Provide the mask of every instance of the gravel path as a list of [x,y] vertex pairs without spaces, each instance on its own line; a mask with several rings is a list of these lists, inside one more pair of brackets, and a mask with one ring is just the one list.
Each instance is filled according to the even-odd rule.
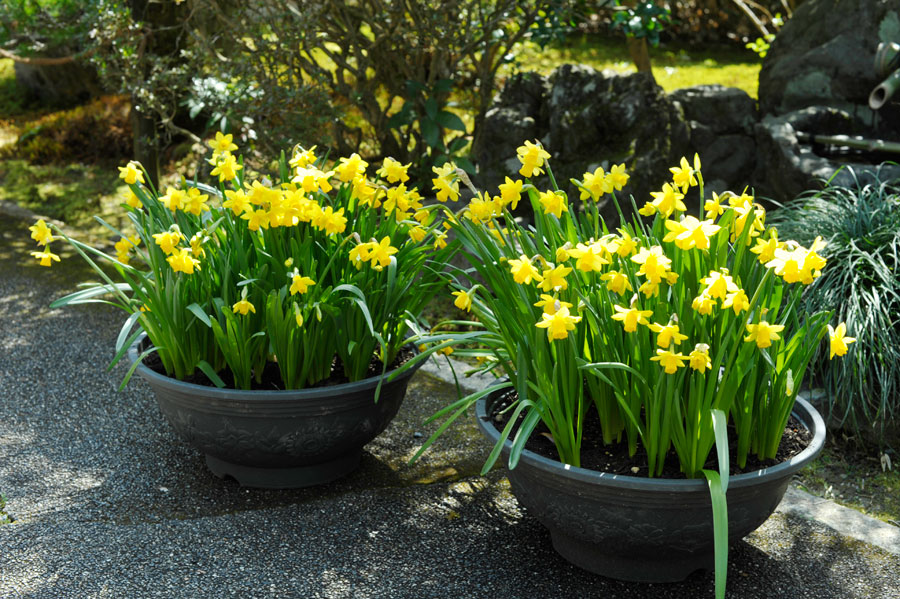
[[[452,386],[423,372],[415,377],[401,412],[386,432],[367,448],[360,468],[345,479],[314,489],[287,491],[249,490],[216,478],[206,469],[201,455],[177,439],[163,419],[148,388],[135,379],[124,392],[116,392],[125,367],[105,371],[122,316],[111,307],[95,305],[50,311],[48,303],[90,275],[74,259],[46,270],[32,261],[26,225],[0,213],[0,485],[14,523],[0,526],[0,598],[285,597],[498,597],[509,598],[589,597],[712,598],[712,575],[698,572],[679,584],[649,585],[616,582],[583,572],[557,557],[542,526],[520,510],[500,469],[483,478],[477,474],[488,450],[470,423],[456,429],[412,468],[405,463],[431,430],[422,424],[424,417],[456,393]],[[729,598],[900,598],[900,556],[837,532],[821,519],[806,519],[801,512],[785,510],[731,548]]]

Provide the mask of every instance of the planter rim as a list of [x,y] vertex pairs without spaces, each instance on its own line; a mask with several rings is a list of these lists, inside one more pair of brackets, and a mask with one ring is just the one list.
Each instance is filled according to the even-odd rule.
[[[664,479],[614,474],[576,467],[547,458],[526,449],[521,454],[520,462],[525,462],[530,467],[555,475],[588,483],[647,491],[692,492],[707,488],[706,479]],[[729,476],[729,488],[751,486],[767,480],[788,477],[812,461],[823,450],[826,434],[824,421],[816,409],[804,399],[797,397],[792,412],[814,435],[808,447],[788,460],[770,467],[737,475]],[[483,433],[496,445],[501,434],[492,423],[487,411],[488,398],[493,398],[496,391],[476,401],[476,422]],[[508,456],[513,443],[508,439],[504,442],[503,451],[504,457]]]
[[[142,363],[137,364],[136,373],[153,384],[166,389],[202,395],[211,400],[244,401],[249,397],[251,401],[294,401],[299,398],[312,399],[331,397],[337,394],[348,394],[376,387],[383,375],[378,375],[357,381],[328,386],[299,389],[277,390],[246,390],[200,385],[179,380],[156,372]],[[384,375],[384,383],[410,377],[426,362],[422,360],[398,376],[392,376],[396,369],[387,371]],[[127,354],[130,362],[135,363],[138,358],[138,347],[147,337],[146,333],[142,333],[129,348]]]

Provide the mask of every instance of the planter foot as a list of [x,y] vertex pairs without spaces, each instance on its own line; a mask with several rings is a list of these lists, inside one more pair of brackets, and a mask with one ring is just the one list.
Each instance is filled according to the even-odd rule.
[[306,487],[331,482],[349,473],[358,466],[362,451],[357,451],[328,462],[299,467],[263,468],[231,463],[206,455],[206,465],[219,478],[231,477],[243,487],[282,489]]
[[650,583],[681,582],[698,569],[713,570],[714,559],[713,555],[689,555],[677,558],[671,551],[664,551],[658,556],[644,555],[635,557],[613,553],[609,553],[609,546],[601,551],[596,543],[586,542],[577,538],[551,531],[552,543],[555,549],[564,559],[581,568],[608,578],[627,581]]

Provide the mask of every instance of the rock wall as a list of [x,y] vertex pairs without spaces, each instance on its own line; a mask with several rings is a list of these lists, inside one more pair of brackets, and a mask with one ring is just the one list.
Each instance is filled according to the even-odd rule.
[[[514,176],[519,167],[515,150],[523,141],[538,139],[553,156],[552,166],[557,183],[571,194],[576,193],[574,186],[567,184],[570,178],[581,179],[586,172],[624,162],[631,177],[624,198],[631,194],[641,203],[671,175],[668,169],[690,151],[690,131],[682,110],[649,76],[641,74],[621,75],[611,71],[599,71],[583,65],[563,65],[547,77],[528,72],[511,78],[488,113],[473,156],[480,166],[476,184],[483,189],[493,189],[508,176]],[[549,182],[538,179],[536,185],[547,186]],[[607,207],[606,213],[614,213],[613,207]]]
[[[515,150],[523,141],[538,139],[552,155],[552,165],[557,182],[572,195],[578,192],[566,182],[600,166],[607,169],[614,164],[624,163],[632,179],[620,197],[626,200],[632,194],[639,206],[651,198],[649,194],[671,179],[670,167],[677,165],[683,156],[691,159],[695,152],[700,155],[707,188],[715,191],[740,190],[753,184],[758,161],[755,129],[758,119],[755,101],[741,90],[715,85],[695,87],[667,94],[648,76],[641,74],[624,75],[579,65],[563,65],[546,77],[533,73],[520,74],[510,79],[487,114],[478,145],[472,150],[480,171],[475,183],[482,189],[492,190],[508,176],[515,178],[519,165]],[[612,206],[604,206],[603,215],[614,222],[615,211]],[[536,186],[549,186],[549,181],[537,179]]]
[[759,81],[760,108],[762,113],[778,115],[815,105],[837,108],[869,122],[874,118],[867,105],[869,93],[880,81],[873,70],[873,60],[877,46],[882,41],[900,41],[900,0],[807,0],[800,5],[775,38],[763,63]]

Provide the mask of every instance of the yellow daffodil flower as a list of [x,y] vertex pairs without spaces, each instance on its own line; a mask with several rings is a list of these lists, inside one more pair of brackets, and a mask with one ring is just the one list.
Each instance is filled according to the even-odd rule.
[[134,193],[132,189],[128,188],[125,193],[125,203],[130,207],[135,209],[139,209],[143,208],[143,204],[136,194]]
[[130,260],[130,250],[140,244],[141,239],[136,234],[128,237],[122,238],[114,244],[117,254],[117,260],[122,263],[127,265]]
[[241,216],[241,219],[248,221],[247,226],[251,231],[256,231],[260,229],[268,229],[270,223],[269,214],[265,209],[261,208],[254,209],[250,208],[245,211]]
[[652,204],[658,212],[667,218],[676,212],[683,212],[687,209],[683,202],[684,194],[680,193],[677,189],[672,187],[669,183],[665,183],[661,191],[657,192],[650,192],[653,199]]
[[708,220],[713,220],[723,214],[726,208],[721,203],[725,198],[724,194],[720,197],[716,192],[712,192],[712,199],[706,200],[704,206],[705,213]]
[[553,267],[545,268],[541,274],[542,280],[539,286],[542,290],[548,292],[568,289],[568,284],[565,278],[572,272],[572,268],[561,265],[555,266],[549,265]]
[[561,218],[563,212],[568,212],[567,202],[563,196],[552,191],[548,191],[539,193],[539,200],[544,210],[544,215],[552,214],[558,218]]
[[184,236],[177,228],[174,224],[171,230],[161,233],[153,234],[152,236],[156,243],[165,254],[170,255],[175,249],[177,244],[186,238]]
[[178,250],[169,255],[166,259],[174,272],[182,272],[186,274],[193,274],[195,269],[200,271],[199,260],[195,259],[189,249],[185,248],[179,248]]
[[435,240],[433,246],[435,250],[439,249],[443,249],[447,247],[447,235],[442,232],[435,232]]
[[711,271],[707,277],[704,278],[699,281],[707,286],[703,293],[714,299],[726,300],[727,294],[736,292],[740,289],[734,282],[727,269],[723,268],[719,271]]
[[729,204],[733,207],[747,209],[753,205],[754,199],[752,195],[747,194],[745,189],[740,196],[732,193],[728,195]]
[[221,154],[214,168],[211,172],[211,176],[218,176],[220,182],[225,181],[232,181],[237,177],[237,173],[244,167],[238,163],[236,158],[229,152]]
[[593,173],[587,172],[584,173],[582,183],[583,187],[580,188],[580,199],[583,201],[590,198],[597,203],[602,195],[613,192],[613,184],[608,178],[602,167],[597,167]]
[[691,368],[703,374],[707,370],[711,368],[711,360],[709,354],[709,344],[698,343],[689,355],[690,364]]
[[631,257],[632,262],[642,265],[637,274],[646,276],[648,280],[654,283],[659,283],[662,279],[667,277],[669,269],[671,265],[671,259],[666,257],[661,246],[654,246],[650,248],[641,248],[638,254]]
[[647,298],[655,297],[659,295],[659,283],[655,283],[648,280],[639,286],[639,291]]
[[687,358],[680,352],[676,353],[669,350],[657,349],[656,351],[657,355],[649,359],[659,362],[663,367],[666,374],[673,374],[677,372],[678,368],[683,367],[684,363]]
[[830,346],[830,350],[829,359],[833,359],[834,355],[843,356],[847,353],[849,344],[856,342],[856,338],[845,336],[846,330],[846,324],[842,322],[834,329],[829,323],[828,330]]
[[34,225],[28,227],[31,232],[31,238],[36,241],[37,244],[45,246],[54,241],[51,228],[46,223],[43,219],[39,219]]
[[373,243],[370,251],[369,258],[372,267],[379,270],[390,265],[392,255],[398,253],[398,248],[392,246],[390,236],[385,236],[377,244]]
[[328,234],[339,234],[344,232],[346,228],[347,219],[344,215],[344,207],[340,208],[336,213],[331,206],[326,206],[321,212],[317,219],[313,222],[314,226],[324,231]]
[[671,220],[666,220],[665,225],[668,231],[663,241],[669,242],[674,241],[676,246],[683,250],[689,250],[695,248],[703,250],[709,249],[711,236],[715,235],[721,228],[710,220],[699,221],[696,217],[689,215],[679,222]]
[[735,219],[732,225],[731,241],[734,242],[742,235],[745,228],[749,227],[749,231],[746,237],[746,244],[750,245],[755,237],[765,230],[764,222],[765,218],[765,212],[761,207],[751,204],[745,204],[747,205],[735,207]]
[[770,229],[771,232],[768,240],[758,239],[756,241],[756,245],[749,250],[758,255],[758,261],[764,265],[774,259],[776,250],[784,246],[779,242],[776,229]]
[[562,308],[571,308],[572,304],[567,302],[561,301],[556,297],[546,294],[540,294],[540,300],[534,304],[536,307],[540,307],[545,314],[553,315]]
[[357,153],[353,153],[349,158],[342,156],[339,160],[339,164],[334,167],[335,172],[340,180],[345,183],[351,182],[356,177],[365,173],[365,170],[368,165]]
[[575,324],[579,322],[582,318],[581,316],[575,316],[571,315],[567,306],[561,305],[553,314],[543,313],[542,320],[534,325],[547,330],[548,340],[552,342],[557,339],[567,339],[569,331],[575,330]]
[[204,211],[210,211],[209,207],[206,203],[209,196],[201,193],[200,190],[192,187],[187,190],[187,198],[184,209],[185,211],[198,216]]
[[468,312],[471,310],[472,300],[472,296],[467,292],[463,290],[459,290],[452,293],[456,298],[453,304],[459,309]]
[[427,233],[427,229],[421,226],[416,226],[410,228],[408,232],[410,238],[416,243],[421,243],[424,239]]
[[618,239],[619,243],[616,252],[620,257],[625,258],[630,256],[636,252],[638,247],[638,239],[634,238],[624,229],[618,229],[620,236]]
[[233,190],[226,190],[225,195],[227,199],[223,202],[222,206],[227,209],[230,209],[235,216],[239,216],[251,206],[248,198],[246,194],[243,190],[231,191]]
[[546,151],[538,144],[534,144],[529,141],[525,141],[523,146],[517,147],[517,154],[519,161],[523,164],[518,172],[524,177],[529,178],[544,172],[542,167],[545,161],[550,159],[550,154]]
[[825,244],[821,237],[816,237],[811,248],[805,251],[802,262],[801,271],[801,281],[804,285],[808,285],[812,283],[814,279],[820,276],[822,268],[826,265],[827,261],[818,254],[817,250],[824,248]]
[[655,205],[651,202],[647,202],[638,211],[639,214],[645,216],[652,216],[657,213],[657,209]]
[[307,293],[308,289],[316,284],[311,277],[301,276],[296,270],[292,277],[292,282],[289,291],[291,295]]
[[568,250],[569,257],[576,258],[576,268],[584,272],[597,272],[602,271],[603,266],[611,262],[604,256],[608,253],[601,243],[595,242],[588,245],[580,243],[574,248]]
[[174,213],[178,210],[182,210],[187,197],[186,193],[182,190],[171,187],[168,187],[165,195],[159,197],[159,201],[169,210]]
[[657,333],[657,345],[662,348],[668,348],[671,344],[678,345],[682,342],[687,339],[686,335],[680,333],[680,329],[677,324],[671,323],[665,325],[661,325],[657,323],[651,323],[647,326],[654,332]]
[[215,154],[222,154],[228,152],[232,152],[238,149],[236,145],[233,142],[233,134],[224,134],[219,130],[215,135],[215,139],[208,142],[208,144]]
[[774,325],[765,321],[761,321],[757,324],[747,324],[746,327],[749,334],[744,340],[747,342],[755,341],[759,349],[770,348],[772,341],[780,339],[779,333],[785,328],[784,325]]
[[600,279],[607,282],[607,289],[619,295],[622,295],[633,290],[633,288],[626,273],[612,270],[603,274]]
[[369,261],[373,243],[360,243],[351,249],[349,256],[351,262],[357,269],[361,268],[363,263]]
[[191,247],[191,252],[194,257],[205,257],[205,251],[202,247],[202,244],[206,241],[208,241],[208,238],[204,238],[200,231],[191,238],[189,242]]
[[119,177],[128,185],[145,182],[142,170],[139,163],[131,160],[125,167],[117,167],[120,172]]
[[743,289],[739,289],[738,291],[728,294],[722,305],[722,309],[732,308],[736,316],[742,311],[748,311],[750,308],[750,302],[746,293]]
[[504,206],[510,206],[510,210],[516,210],[519,201],[520,201],[524,183],[520,180],[514,181],[507,176],[504,183],[500,184],[498,188],[500,192],[500,200]]
[[232,306],[233,310],[233,313],[239,313],[242,315],[247,315],[249,311],[255,314],[256,312],[254,305],[246,299],[245,295],[237,302]]
[[627,183],[630,177],[625,171],[625,164],[619,164],[611,166],[609,173],[607,173],[606,178],[609,185],[616,191],[622,190]]
[[404,183],[410,179],[407,172],[412,163],[404,165],[390,157],[386,157],[377,172],[379,176],[384,178],[390,183]]
[[695,177],[695,171],[690,165],[685,157],[682,156],[679,167],[672,167],[669,169],[673,176],[673,182],[684,194],[692,186],[696,186],[698,183]]
[[39,264],[42,266],[48,267],[52,266],[52,261],[60,262],[60,258],[58,255],[51,252],[49,246],[45,246],[44,250],[39,252],[37,251],[30,252],[32,256],[39,260]]
[[650,322],[646,319],[654,314],[652,310],[639,310],[633,307],[627,309],[615,304],[614,307],[615,312],[612,316],[612,319],[623,322],[625,332],[633,332],[637,330],[637,325],[640,324],[646,325]]
[[433,188],[436,192],[436,198],[440,203],[445,203],[449,200],[455,202],[459,200],[459,183],[456,177],[456,171],[455,167],[452,163],[448,163],[440,167],[432,167],[432,171],[438,176],[432,179]]
[[515,259],[509,260],[510,269],[515,282],[521,284],[531,284],[532,281],[541,282],[542,277],[531,263],[531,259],[523,254],[519,259]]
[[715,304],[715,302],[705,291],[692,301],[692,309],[703,315],[710,315]]
[[289,162],[290,167],[295,170],[308,168],[310,165],[314,165],[317,160],[315,153],[316,145],[307,150],[298,147]]

